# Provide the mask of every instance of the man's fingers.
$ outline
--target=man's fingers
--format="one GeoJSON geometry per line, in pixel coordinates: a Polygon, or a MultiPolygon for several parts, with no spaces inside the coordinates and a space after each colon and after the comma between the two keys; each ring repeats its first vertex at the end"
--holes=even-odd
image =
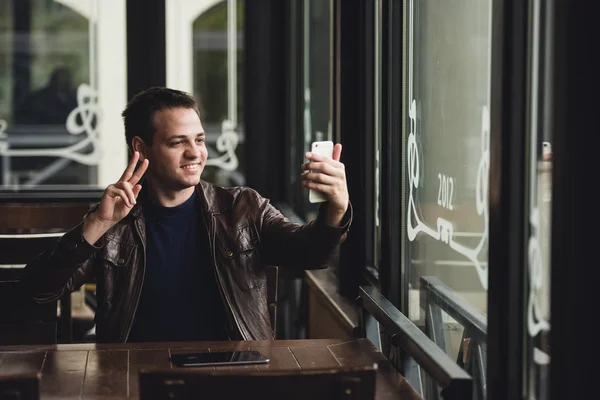
{"type": "Polygon", "coordinates": [[[304,181],[303,182],[303,186],[309,189],[315,190],[327,195],[329,195],[333,192],[334,188],[333,186],[306,180],[304,181]]]}
{"type": "Polygon", "coordinates": [[[143,187],[139,184],[136,184],[133,188],[133,192],[136,199],[137,199],[138,196],[142,188],[143,187]]]}
{"type": "Polygon", "coordinates": [[[144,159],[133,175],[128,179],[128,182],[133,186],[137,184],[140,180],[146,171],[149,165],[149,163],[148,159],[144,159]]]}
{"type": "Polygon", "coordinates": [[[119,180],[120,181],[125,181],[129,180],[133,173],[139,159],[139,152],[135,151],[132,158],[129,163],[128,166],[119,180]]]}
{"type": "Polygon", "coordinates": [[[115,198],[120,197],[123,201],[128,207],[132,207],[136,202],[134,194],[132,189],[130,185],[126,183],[119,182],[118,184],[112,185],[108,187],[107,193],[109,196],[115,198]]]}
{"type": "Polygon", "coordinates": [[[344,165],[338,161],[330,160],[329,162],[325,161],[321,162],[312,162],[301,165],[301,169],[305,171],[320,172],[329,175],[334,176],[338,176],[342,174],[345,169],[344,165]]]}
{"type": "Polygon", "coordinates": [[[324,174],[320,173],[310,172],[311,173],[306,173],[301,175],[302,180],[307,181],[322,183],[326,185],[332,185],[336,183],[337,179],[331,176],[324,174]]]}
{"type": "Polygon", "coordinates": [[[125,204],[129,207],[132,207],[129,202],[126,192],[124,190],[116,188],[117,187],[111,187],[109,191],[108,189],[106,193],[110,198],[116,199],[120,198],[123,202],[125,204]]]}
{"type": "Polygon", "coordinates": [[[336,161],[339,161],[341,156],[342,149],[342,145],[338,143],[339,144],[335,144],[333,151],[332,159],[336,161]]]}

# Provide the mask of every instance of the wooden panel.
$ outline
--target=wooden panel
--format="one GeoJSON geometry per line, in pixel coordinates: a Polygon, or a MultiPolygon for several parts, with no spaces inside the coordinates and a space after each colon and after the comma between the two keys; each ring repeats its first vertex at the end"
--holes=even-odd
{"type": "MultiPolygon", "coordinates": [[[[8,372],[43,372],[41,383],[42,399],[68,399],[72,398],[95,399],[136,399],[139,392],[138,372],[142,367],[154,370],[192,373],[194,368],[171,369],[168,359],[169,352],[206,351],[205,342],[171,343],[81,344],[47,346],[0,346],[0,374],[8,372]],[[31,351],[37,349],[48,349],[47,356],[45,351],[31,351]]],[[[367,339],[355,339],[347,342],[339,340],[305,340],[234,342],[211,342],[210,350],[255,349],[270,357],[272,361],[267,365],[256,365],[254,369],[242,371],[242,376],[264,373],[287,374],[283,371],[352,368],[361,368],[374,362],[378,364],[376,389],[377,399],[420,399],[406,381],[374,347],[367,339]]],[[[227,370],[203,369],[209,373],[220,374],[231,374],[237,371],[227,370]]],[[[287,387],[304,388],[293,377],[287,387]]],[[[298,395],[302,391],[296,390],[293,395],[298,395]]]]}
{"type": "Polygon", "coordinates": [[[203,373],[169,370],[144,373],[141,377],[141,400],[163,399],[170,398],[182,399],[203,398],[205,393],[207,398],[242,399],[248,397],[259,397],[265,400],[279,400],[283,399],[294,400],[324,400],[339,399],[374,400],[376,372],[371,366],[364,366],[358,369],[326,369],[306,371],[298,371],[294,370],[280,371],[247,372],[237,373],[230,371],[215,371],[203,373]]]}
{"type": "Polygon", "coordinates": [[[342,366],[349,366],[372,363],[387,362],[387,359],[377,349],[369,339],[358,339],[334,345],[328,345],[329,350],[342,366]]]}
{"type": "Polygon", "coordinates": [[[308,300],[308,336],[310,339],[333,338],[348,340],[352,338],[352,330],[348,329],[345,324],[341,322],[337,314],[333,313],[330,308],[326,305],[322,299],[313,289],[309,289],[308,300]]]}
{"type": "Polygon", "coordinates": [[[13,374],[0,376],[0,399],[38,400],[40,396],[39,380],[40,378],[39,373],[13,374]]]}
{"type": "Polygon", "coordinates": [[[83,384],[86,372],[86,364],[88,355],[88,351],[62,351],[58,352],[48,352],[44,364],[42,371],[41,389],[44,394],[43,399],[46,395],[58,398],[62,396],[64,398],[81,396],[83,384]]]}
{"type": "Polygon", "coordinates": [[[46,236],[10,235],[12,236],[0,238],[0,264],[16,265],[28,263],[41,253],[55,246],[61,236],[46,236]]]}
{"type": "MultiPolygon", "coordinates": [[[[56,320],[57,312],[57,301],[42,304],[37,304],[30,298],[25,297],[21,284],[19,282],[11,281],[13,282],[0,281],[0,322],[6,322],[32,320],[43,320],[47,321],[56,320]]],[[[4,270],[2,267],[0,270],[4,270]]]]}
{"type": "Polygon", "coordinates": [[[273,331],[273,335],[276,339],[277,335],[277,309],[278,287],[279,280],[278,267],[276,266],[266,266],[265,272],[267,283],[267,299],[268,309],[270,320],[271,326],[273,331]]]}
{"type": "Polygon", "coordinates": [[[103,350],[99,351],[90,351],[87,362],[87,366],[83,390],[83,397],[116,396],[122,396],[124,397],[128,395],[128,351],[114,350],[103,350]]]}
{"type": "Polygon", "coordinates": [[[315,351],[316,349],[309,347],[290,347],[291,351],[302,369],[327,368],[338,368],[340,365],[336,359],[326,347],[322,347],[315,351]]]}
{"type": "Polygon", "coordinates": [[[0,204],[0,214],[2,217],[0,224],[0,232],[5,233],[17,233],[48,232],[52,230],[62,230],[69,229],[81,222],[82,218],[88,210],[92,203],[83,202],[85,203],[58,203],[36,204],[27,203],[17,204],[0,204]]]}
{"type": "Polygon", "coordinates": [[[46,352],[42,351],[43,352],[5,353],[0,366],[0,374],[9,373],[41,372],[44,361],[46,352]]]}
{"type": "Polygon", "coordinates": [[[300,369],[300,367],[289,347],[260,347],[254,346],[249,348],[252,350],[258,351],[266,357],[270,358],[270,362],[267,364],[261,364],[257,366],[259,370],[284,369],[300,369]]]}
{"type": "Polygon", "coordinates": [[[329,345],[342,343],[344,341],[337,339],[328,339],[308,340],[266,340],[239,342],[185,342],[119,343],[101,344],[89,343],[72,344],[46,345],[0,346],[0,351],[23,351],[58,350],[62,351],[75,350],[110,350],[125,349],[132,350],[136,349],[145,350],[171,349],[172,352],[176,349],[193,349],[202,346],[206,349],[211,348],[221,348],[226,349],[240,347],[250,347],[254,346],[263,347],[282,347],[297,346],[308,347],[313,346],[320,347],[329,345]]]}
{"type": "Polygon", "coordinates": [[[56,332],[57,326],[56,322],[33,322],[29,323],[0,323],[0,344],[5,345],[17,345],[32,344],[30,345],[41,344],[56,343],[56,332]]]}
{"type": "MultiPolygon", "coordinates": [[[[25,297],[20,283],[16,281],[0,281],[0,345],[35,344],[51,344],[56,343],[57,321],[56,313],[57,307],[57,301],[44,304],[37,304],[30,298],[25,297]]],[[[6,277],[5,272],[9,270],[14,271],[20,271],[20,269],[14,268],[0,268],[0,273],[6,277]]]]}
{"type": "Polygon", "coordinates": [[[400,373],[398,373],[384,356],[368,339],[359,339],[354,341],[328,346],[328,348],[342,366],[365,365],[363,364],[375,363],[378,365],[379,375],[376,385],[376,399],[397,399],[400,392],[402,399],[421,400],[421,398],[418,394],[400,373]]]}
{"type": "Polygon", "coordinates": [[[331,269],[325,270],[314,270],[305,272],[305,280],[308,286],[308,337],[312,339],[323,338],[333,338],[348,339],[359,336],[359,307],[342,296],[338,293],[337,277],[331,269]]]}
{"type": "Polygon", "coordinates": [[[129,350],[129,369],[128,373],[129,377],[129,396],[139,396],[139,369],[151,369],[155,368],[162,369],[170,369],[171,365],[169,358],[170,353],[168,349],[163,349],[159,350],[129,350]]]}

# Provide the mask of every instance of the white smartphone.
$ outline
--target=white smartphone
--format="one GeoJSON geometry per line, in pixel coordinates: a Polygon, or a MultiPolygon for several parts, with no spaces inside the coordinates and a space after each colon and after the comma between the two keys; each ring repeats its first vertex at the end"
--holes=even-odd
{"type": "MultiPolygon", "coordinates": [[[[333,149],[334,145],[332,141],[321,141],[317,142],[313,142],[311,148],[311,152],[314,153],[326,156],[327,157],[332,158],[333,154],[333,149]]],[[[318,191],[311,189],[309,191],[309,201],[312,203],[319,203],[327,201],[327,197],[322,193],[318,191]]]]}

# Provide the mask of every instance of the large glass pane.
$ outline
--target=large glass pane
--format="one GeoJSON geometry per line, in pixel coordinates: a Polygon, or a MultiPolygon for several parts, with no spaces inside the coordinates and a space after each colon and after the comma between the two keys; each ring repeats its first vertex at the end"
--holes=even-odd
{"type": "Polygon", "coordinates": [[[243,80],[243,41],[244,1],[239,0],[232,2],[222,2],[200,15],[193,23],[194,38],[193,42],[194,54],[193,63],[194,93],[200,105],[203,125],[207,133],[211,161],[203,174],[204,179],[226,186],[245,184],[243,156],[244,152],[243,141],[239,139],[243,133],[243,80]],[[230,26],[229,19],[234,16],[234,26],[230,26]],[[234,46],[233,52],[229,52],[229,46],[234,46]],[[234,156],[227,154],[232,151],[234,156]],[[229,9],[233,5],[234,10],[229,9]],[[227,35],[233,35],[233,39],[227,35]]]}
{"type": "Polygon", "coordinates": [[[546,17],[547,4],[539,0],[530,0],[529,60],[529,81],[528,134],[527,205],[526,210],[528,221],[526,230],[527,244],[525,313],[526,321],[524,334],[525,352],[524,350],[526,375],[524,391],[524,398],[533,399],[549,399],[550,333],[550,258],[552,182],[552,155],[550,131],[548,124],[550,112],[546,106],[551,96],[544,84],[547,80],[551,64],[547,62],[549,55],[542,44],[549,40],[549,23],[551,19],[546,17]]]}
{"type": "Polygon", "coordinates": [[[124,0],[105,2],[91,0],[86,2],[37,0],[23,1],[0,0],[0,152],[1,186],[13,190],[53,185],[102,186],[118,178],[126,163],[126,150],[120,113],[126,101],[125,62],[125,9],[124,0]],[[112,12],[109,29],[105,15],[112,12]],[[109,56],[107,45],[116,39],[118,43],[111,43],[109,56]]]}
{"type": "Polygon", "coordinates": [[[372,272],[377,278],[381,254],[381,210],[381,171],[382,139],[382,83],[383,63],[382,46],[383,24],[383,6],[381,0],[375,0],[374,32],[374,99],[373,103],[374,109],[374,147],[375,151],[374,164],[374,197],[373,201],[374,207],[373,225],[374,223],[373,254],[373,268],[372,272]]]}
{"type": "MultiPolygon", "coordinates": [[[[303,121],[304,143],[304,152],[309,151],[312,142],[317,141],[332,140],[330,108],[330,68],[331,52],[330,29],[331,25],[330,14],[330,2],[321,0],[304,0],[303,33],[303,61],[304,105],[303,121]]],[[[305,219],[310,220],[315,217],[319,205],[308,203],[308,191],[305,191],[305,219]]]]}
{"type": "Polygon", "coordinates": [[[166,0],[166,22],[167,86],[191,93],[199,104],[202,123],[207,135],[208,159],[201,179],[223,186],[245,185],[244,167],[243,92],[243,44],[244,0],[166,0]]]}
{"type": "Polygon", "coordinates": [[[407,86],[405,91],[407,110],[404,143],[406,160],[404,177],[405,181],[405,269],[409,283],[409,317],[419,325],[426,325],[427,333],[462,366],[483,348],[484,337],[478,334],[474,326],[466,326],[460,316],[468,312],[485,323],[487,316],[488,260],[488,221],[489,118],[491,31],[491,0],[465,0],[450,2],[414,0],[408,3],[408,25],[406,41],[408,45],[407,86]],[[428,290],[441,289],[461,306],[449,308],[448,303],[432,306],[428,290]]]}

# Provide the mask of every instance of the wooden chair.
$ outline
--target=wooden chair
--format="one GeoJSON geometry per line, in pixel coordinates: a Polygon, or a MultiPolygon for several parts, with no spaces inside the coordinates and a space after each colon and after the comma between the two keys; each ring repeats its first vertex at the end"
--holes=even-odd
{"type": "Polygon", "coordinates": [[[267,301],[271,325],[273,330],[273,337],[276,338],[277,322],[278,278],[279,280],[278,267],[276,266],[268,266],[265,271],[267,283],[267,301]]]}
{"type": "Polygon", "coordinates": [[[57,301],[39,305],[26,296],[20,283],[24,265],[41,252],[55,245],[61,233],[50,234],[0,235],[0,344],[4,345],[23,344],[53,344],[57,342],[57,301]]]}
{"type": "Polygon", "coordinates": [[[39,383],[40,379],[40,374],[38,373],[16,374],[12,373],[8,375],[0,375],[0,400],[38,400],[40,397],[40,387],[39,383]]]}
{"type": "Polygon", "coordinates": [[[333,399],[364,400],[373,400],[375,396],[375,388],[377,368],[376,364],[359,367],[350,367],[334,369],[307,370],[261,371],[235,370],[178,369],[172,370],[140,370],[139,375],[140,400],[168,399],[181,400],[204,398],[217,398],[225,400],[246,398],[249,394],[253,397],[263,400],[329,400],[333,399]]]}
{"type": "MultiPolygon", "coordinates": [[[[0,203],[0,264],[25,264],[33,257],[54,244],[56,239],[66,231],[79,223],[94,201],[90,198],[72,201],[46,202],[0,203]],[[55,233],[55,237],[51,239],[43,239],[44,234],[55,233]],[[41,234],[38,238],[34,234],[41,234]]],[[[71,295],[63,297],[60,301],[60,316],[58,324],[58,334],[61,343],[71,343],[73,335],[73,326],[93,324],[93,314],[86,309],[79,310],[83,307],[72,307],[71,295]]],[[[10,285],[14,291],[20,276],[20,271],[16,270],[0,272],[5,276],[0,281],[7,282],[0,285],[10,285]]],[[[0,301],[0,310],[14,307],[4,301],[0,301]]],[[[15,293],[1,293],[0,299],[13,298],[15,293]]],[[[27,318],[35,316],[29,313],[32,309],[22,311],[27,318]]],[[[0,323],[7,322],[4,314],[0,314],[0,323]]],[[[41,306],[45,311],[51,304],[41,306]]],[[[53,302],[55,315],[57,305],[53,302]]],[[[11,318],[10,323],[15,324],[15,320],[11,318]]],[[[16,312],[12,312],[13,317],[17,317],[16,312]]],[[[101,193],[91,197],[100,197],[101,193]]],[[[44,336],[49,333],[45,331],[44,336]]],[[[0,332],[0,343],[2,336],[0,332]]]]}

